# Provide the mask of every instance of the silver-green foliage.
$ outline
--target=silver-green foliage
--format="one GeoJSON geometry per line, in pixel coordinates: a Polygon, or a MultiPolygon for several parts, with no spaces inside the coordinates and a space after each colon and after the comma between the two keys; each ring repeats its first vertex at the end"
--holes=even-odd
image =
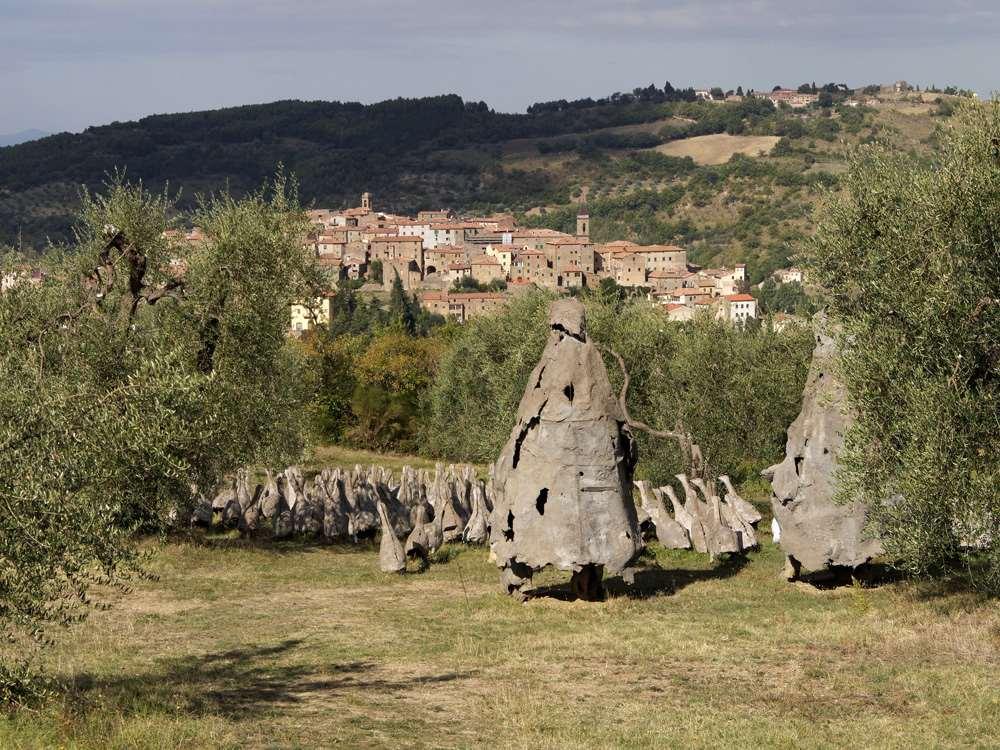
{"type": "Polygon", "coordinates": [[[929,166],[879,146],[866,147],[854,157],[843,195],[830,201],[808,253],[813,276],[825,288],[830,312],[842,325],[842,367],[858,422],[848,436],[844,462],[845,491],[875,500],[894,496],[893,503],[874,502],[871,517],[889,552],[914,573],[934,573],[961,562],[992,561],[985,566],[973,565],[982,583],[1000,589],[1000,234],[1000,103],[963,105],[954,121],[942,127],[937,159],[929,166]]]}
{"type": "MultiPolygon", "coordinates": [[[[289,303],[314,280],[314,271],[299,241],[305,225],[292,187],[280,175],[272,187],[240,200],[222,194],[203,201],[194,219],[208,237],[200,244],[179,243],[166,234],[170,201],[114,177],[102,195],[85,195],[74,248],[51,251],[44,260],[45,280],[37,286],[22,279],[0,295],[0,626],[8,639],[43,638],[46,625],[70,623],[84,614],[94,584],[120,583],[141,570],[133,536],[136,529],[160,529],[170,511],[190,500],[192,483],[207,489],[225,473],[251,463],[276,464],[301,452],[301,409],[309,393],[297,357],[286,341],[289,303]]],[[[17,258],[5,257],[3,272],[17,276],[17,258]]]]}
{"type": "Polygon", "coordinates": [[[514,425],[515,414],[528,378],[538,361],[547,337],[548,304],[552,297],[544,292],[533,292],[516,298],[500,315],[477,318],[469,321],[444,355],[439,365],[437,378],[428,395],[426,436],[427,452],[437,456],[485,463],[495,460],[514,425]]]}

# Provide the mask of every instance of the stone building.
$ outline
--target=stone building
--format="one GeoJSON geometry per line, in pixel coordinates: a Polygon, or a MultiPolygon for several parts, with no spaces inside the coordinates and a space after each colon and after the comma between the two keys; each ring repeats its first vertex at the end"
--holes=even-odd
{"type": "Polygon", "coordinates": [[[508,297],[504,293],[494,292],[445,292],[426,292],[420,295],[421,305],[430,312],[454,319],[459,322],[464,322],[473,317],[498,311],[505,303],[508,297]]]}
{"type": "Polygon", "coordinates": [[[450,245],[446,245],[424,250],[424,274],[442,273],[447,270],[448,266],[467,262],[469,258],[465,248],[450,245]]]}
{"type": "Polygon", "coordinates": [[[724,297],[724,304],[722,308],[722,315],[732,323],[744,323],[748,320],[757,319],[757,307],[756,300],[752,295],[746,294],[735,294],[724,297]]]}
{"type": "Polygon", "coordinates": [[[373,237],[369,242],[369,254],[370,260],[393,261],[414,261],[421,270],[424,266],[424,255],[422,238],[418,237],[393,235],[373,237]]]}
{"type": "Polygon", "coordinates": [[[611,259],[611,264],[606,275],[613,279],[621,286],[637,287],[646,285],[646,275],[645,260],[641,254],[629,251],[615,253],[611,259]]]}
{"type": "Polygon", "coordinates": [[[472,277],[478,282],[482,284],[487,284],[493,281],[503,280],[505,276],[499,261],[497,259],[484,255],[472,258],[469,262],[472,277]]]}
{"type": "Polygon", "coordinates": [[[568,266],[577,266],[585,273],[592,274],[595,270],[595,259],[593,246],[579,238],[554,238],[546,240],[543,251],[550,266],[557,268],[568,266]]]}

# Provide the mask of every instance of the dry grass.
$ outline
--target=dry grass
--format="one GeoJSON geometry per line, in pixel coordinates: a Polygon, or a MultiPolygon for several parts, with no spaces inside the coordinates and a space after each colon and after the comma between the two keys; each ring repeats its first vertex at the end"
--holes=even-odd
{"type": "MultiPolygon", "coordinates": [[[[218,539],[156,547],[152,569],[160,576],[73,630],[47,656],[50,671],[67,686],[64,695],[37,713],[23,712],[0,725],[0,746],[5,748],[344,747],[716,747],[728,745],[778,747],[987,747],[1000,733],[1000,607],[964,594],[930,590],[906,583],[816,593],[779,581],[780,553],[770,544],[744,564],[712,565],[700,554],[656,552],[632,597],[614,580],[609,601],[589,605],[545,596],[520,606],[498,592],[497,578],[482,549],[453,549],[425,573],[396,577],[376,572],[376,549],[282,544],[259,546],[218,539]]],[[[560,584],[566,576],[545,573],[540,584],[560,584]]]]}
{"type": "Polygon", "coordinates": [[[726,134],[713,134],[682,139],[667,143],[655,148],[657,152],[676,157],[690,157],[699,165],[714,165],[726,163],[736,153],[752,156],[759,156],[769,153],[780,139],[776,136],[738,136],[726,134]]]}

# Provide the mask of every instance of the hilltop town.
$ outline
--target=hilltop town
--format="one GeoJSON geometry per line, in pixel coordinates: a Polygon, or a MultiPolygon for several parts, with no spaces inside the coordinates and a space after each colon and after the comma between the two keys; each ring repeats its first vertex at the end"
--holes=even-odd
{"type": "MultiPolygon", "coordinates": [[[[517,292],[534,287],[561,292],[598,285],[607,278],[622,287],[646,290],[651,301],[663,306],[672,320],[688,320],[700,309],[709,308],[718,316],[737,323],[757,317],[756,299],[749,294],[746,264],[737,264],[732,268],[703,268],[690,262],[685,248],[665,244],[643,245],[623,240],[595,244],[590,238],[590,217],[585,206],[579,207],[574,234],[543,228],[519,228],[511,214],[459,218],[446,210],[420,211],[415,218],[377,211],[370,193],[365,192],[359,206],[342,210],[316,209],[307,212],[314,231],[307,241],[319,264],[329,270],[331,281],[366,280],[368,290],[390,290],[397,278],[403,289],[416,295],[427,311],[462,321],[495,310],[517,292]]],[[[301,332],[329,318],[329,297],[292,307],[292,331],[301,332]]]]}

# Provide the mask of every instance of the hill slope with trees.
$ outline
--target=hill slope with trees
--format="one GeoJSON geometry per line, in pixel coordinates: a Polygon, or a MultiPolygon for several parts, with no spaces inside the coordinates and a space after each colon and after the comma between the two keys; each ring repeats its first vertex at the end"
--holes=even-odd
{"type": "Polygon", "coordinates": [[[580,199],[589,201],[595,239],[686,243],[695,261],[709,263],[748,260],[757,278],[786,262],[822,189],[836,185],[850,147],[875,139],[888,139],[901,149],[923,151],[933,142],[937,114],[948,115],[949,103],[883,102],[877,108],[845,106],[846,92],[838,90],[807,111],[776,108],[767,99],[748,97],[740,101],[697,102],[692,89],[674,89],[669,83],[602,98],[537,103],[521,114],[504,114],[454,95],[386,101],[374,104],[286,101],[201,112],[149,116],[133,122],[119,122],[0,149],[0,241],[29,249],[69,238],[72,218],[79,205],[80,186],[96,189],[118,168],[153,191],[182,191],[176,203],[180,210],[195,208],[197,194],[225,188],[238,195],[256,191],[280,163],[297,176],[304,202],[335,207],[355,204],[361,191],[372,191],[380,208],[401,213],[444,206],[460,211],[513,211],[531,225],[569,227],[580,199]],[[660,152],[666,145],[717,133],[775,145],[766,156],[742,156],[738,142],[729,161],[712,164],[660,152]]]}

